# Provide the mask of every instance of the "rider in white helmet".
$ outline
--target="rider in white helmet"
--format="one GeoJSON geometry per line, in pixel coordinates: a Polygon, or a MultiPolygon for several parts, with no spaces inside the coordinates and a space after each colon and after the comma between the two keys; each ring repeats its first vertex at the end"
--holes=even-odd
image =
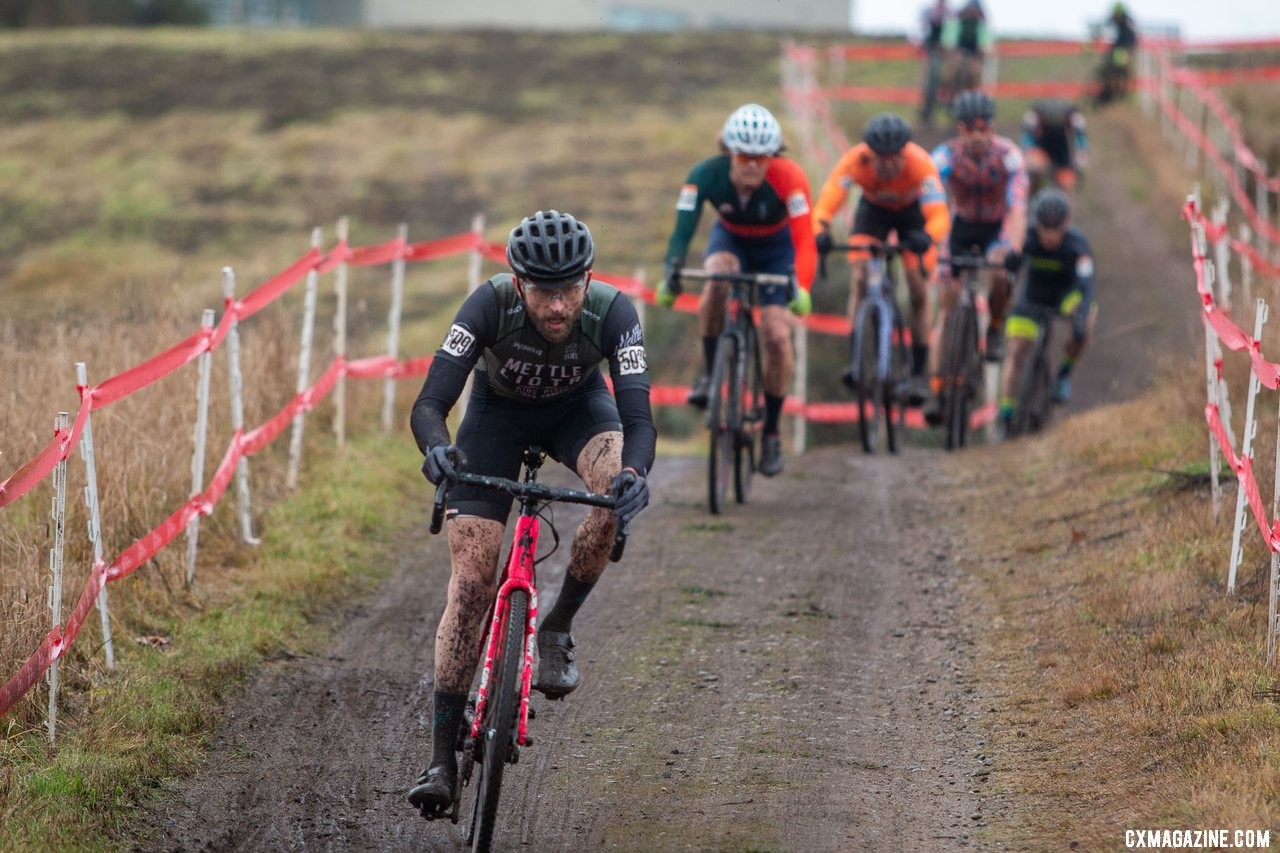
{"type": "MultiPolygon", "coordinates": [[[[791,383],[794,361],[791,334],[795,315],[803,317],[811,310],[810,288],[816,264],[808,180],[801,166],[779,154],[784,149],[780,125],[769,110],[753,102],[736,109],[727,119],[720,133],[720,153],[697,164],[689,173],[676,200],[676,220],[666,255],[666,274],[658,290],[658,304],[671,306],[682,289],[679,273],[698,224],[704,201],[717,212],[704,256],[704,269],[710,273],[780,273],[794,276],[796,287],[766,286],[759,289],[761,311],[760,334],[764,349],[765,418],[760,470],[769,477],[781,472],[783,465],[779,423],[783,402],[791,383]]],[[[712,280],[702,290],[698,320],[706,372],[696,380],[687,399],[692,406],[707,405],[708,381],[724,319],[728,282],[712,280]]]]}

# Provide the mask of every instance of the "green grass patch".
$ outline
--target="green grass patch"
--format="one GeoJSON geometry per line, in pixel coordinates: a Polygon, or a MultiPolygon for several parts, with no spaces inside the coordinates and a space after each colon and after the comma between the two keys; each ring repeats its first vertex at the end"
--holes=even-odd
{"type": "Polygon", "coordinates": [[[60,721],[57,747],[51,749],[37,732],[9,732],[0,745],[0,847],[11,849],[76,849],[88,846],[85,840],[118,837],[135,803],[161,779],[193,771],[199,764],[223,700],[265,657],[319,651],[330,637],[331,616],[388,574],[397,531],[415,512],[420,484],[413,447],[401,436],[358,438],[334,458],[316,461],[301,491],[266,514],[262,545],[234,572],[212,568],[198,579],[199,606],[154,618],[153,630],[171,639],[162,649],[130,642],[128,635],[117,637],[118,670],[84,697],[71,697],[60,721]]]}

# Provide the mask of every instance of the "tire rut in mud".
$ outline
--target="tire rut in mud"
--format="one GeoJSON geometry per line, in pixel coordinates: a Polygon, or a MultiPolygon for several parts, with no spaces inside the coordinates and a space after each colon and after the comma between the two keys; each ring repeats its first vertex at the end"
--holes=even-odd
{"type": "MultiPolygon", "coordinates": [[[[790,459],[784,475],[758,483],[751,503],[714,518],[705,513],[702,460],[662,459],[655,473],[655,504],[642,516],[623,562],[610,568],[575,625],[584,685],[563,703],[535,698],[534,743],[506,775],[495,849],[653,849],[677,846],[827,849],[887,845],[936,849],[962,848],[985,818],[979,794],[983,770],[975,688],[967,682],[967,646],[954,568],[929,504],[937,455],[919,451],[900,458],[866,458],[845,445],[790,459]]],[[[429,749],[431,648],[447,577],[445,545],[409,532],[393,577],[348,620],[328,656],[272,662],[233,702],[203,771],[172,786],[148,808],[150,831],[135,842],[142,849],[314,848],[455,849],[461,833],[446,823],[427,824],[403,800],[429,749]]],[[[559,554],[542,568],[541,607],[549,607],[565,569],[559,554]]],[[[571,531],[579,515],[559,510],[561,533],[571,531]]]]}

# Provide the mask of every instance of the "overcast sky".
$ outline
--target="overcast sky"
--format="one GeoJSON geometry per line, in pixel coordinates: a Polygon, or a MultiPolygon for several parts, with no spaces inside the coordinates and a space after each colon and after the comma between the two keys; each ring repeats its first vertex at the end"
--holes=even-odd
{"type": "MultiPolygon", "coordinates": [[[[1175,24],[1180,26],[1183,37],[1193,40],[1228,38],[1280,37],[1280,3],[1275,0],[1126,0],[1126,5],[1141,27],[1144,23],[1175,24]]],[[[1045,4],[1016,0],[982,0],[997,37],[1014,34],[1037,34],[1076,37],[1085,35],[1088,21],[1105,17],[1112,5],[1111,0],[1060,0],[1045,4]]],[[[927,3],[921,0],[851,0],[854,29],[859,32],[900,32],[917,27],[920,11],[927,3]]],[[[950,0],[950,5],[955,8],[961,0],[950,0]]]]}

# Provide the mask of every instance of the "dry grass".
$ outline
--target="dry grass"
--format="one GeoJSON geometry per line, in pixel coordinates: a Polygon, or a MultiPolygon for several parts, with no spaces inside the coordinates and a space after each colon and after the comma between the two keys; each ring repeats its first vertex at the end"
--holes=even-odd
{"type": "Polygon", "coordinates": [[[994,839],[1032,849],[1063,849],[1074,840],[1087,849],[1113,849],[1123,842],[1123,828],[1209,826],[1273,828],[1280,801],[1276,770],[1280,747],[1280,711],[1273,692],[1280,682],[1263,664],[1267,560],[1252,529],[1238,597],[1225,596],[1230,509],[1214,524],[1202,465],[1206,448],[1198,385],[1182,382],[1131,404],[1101,409],[1069,420],[1042,439],[979,451],[966,461],[965,503],[1003,506],[1007,512],[983,514],[967,540],[974,599],[985,602],[978,618],[992,627],[981,635],[982,682],[993,712],[994,753],[1001,756],[991,783],[1009,804],[994,839]]]}
{"type": "MultiPolygon", "coordinates": [[[[0,477],[6,477],[48,440],[55,411],[76,409],[73,362],[84,360],[94,384],[158,352],[196,329],[201,308],[221,306],[220,267],[233,262],[242,294],[306,250],[310,226],[350,214],[354,244],[386,241],[400,221],[409,221],[411,241],[465,231],[474,212],[484,209],[490,239],[500,239],[517,218],[541,206],[569,208],[593,225],[602,269],[627,273],[660,260],[682,171],[714,150],[714,137],[727,110],[746,100],[768,101],[776,90],[776,37],[736,34],[716,38],[514,37],[496,51],[492,35],[442,34],[281,33],[76,31],[3,35],[0,79],[15,96],[0,107],[0,190],[8,201],[0,225],[0,477]],[[725,76],[726,55],[743,66],[725,76]]],[[[189,495],[195,370],[190,368],[94,416],[106,552],[112,557],[166,516],[189,495]]],[[[45,605],[48,483],[0,514],[0,661],[25,661],[50,623],[45,605]]],[[[293,393],[301,287],[252,321],[245,327],[246,419],[253,426],[277,410],[293,393]]],[[[170,614],[205,605],[210,589],[183,590],[180,546],[169,548],[128,582],[109,587],[120,637],[142,634],[170,614]]],[[[410,268],[402,352],[419,356],[437,346],[439,318],[463,293],[465,258],[410,268]]],[[[352,271],[352,353],[369,356],[384,347],[387,271],[352,271]]],[[[202,564],[233,567],[246,559],[228,498],[202,532],[202,564]]],[[[69,500],[65,617],[89,569],[82,506],[69,500]]],[[[223,452],[229,433],[225,351],[216,357],[206,480],[223,452]]],[[[282,495],[283,441],[251,462],[255,515],[282,495]]],[[[64,668],[73,693],[94,679],[98,627],[90,620],[64,668]]],[[[352,431],[375,429],[382,383],[350,383],[352,431]]],[[[314,366],[331,356],[332,280],[323,281],[314,366]]],[[[313,447],[327,448],[330,407],[319,408],[307,432],[313,447]]],[[[9,721],[20,728],[35,727],[40,713],[34,697],[9,721]]],[[[685,324],[656,320],[657,353],[685,324]]],[[[83,465],[74,456],[69,467],[73,497],[83,484],[83,465]]],[[[679,349],[666,370],[683,370],[693,354],[679,349]]],[[[220,574],[204,568],[201,580],[217,585],[220,574]]],[[[401,414],[413,390],[400,393],[401,414]]]]}

